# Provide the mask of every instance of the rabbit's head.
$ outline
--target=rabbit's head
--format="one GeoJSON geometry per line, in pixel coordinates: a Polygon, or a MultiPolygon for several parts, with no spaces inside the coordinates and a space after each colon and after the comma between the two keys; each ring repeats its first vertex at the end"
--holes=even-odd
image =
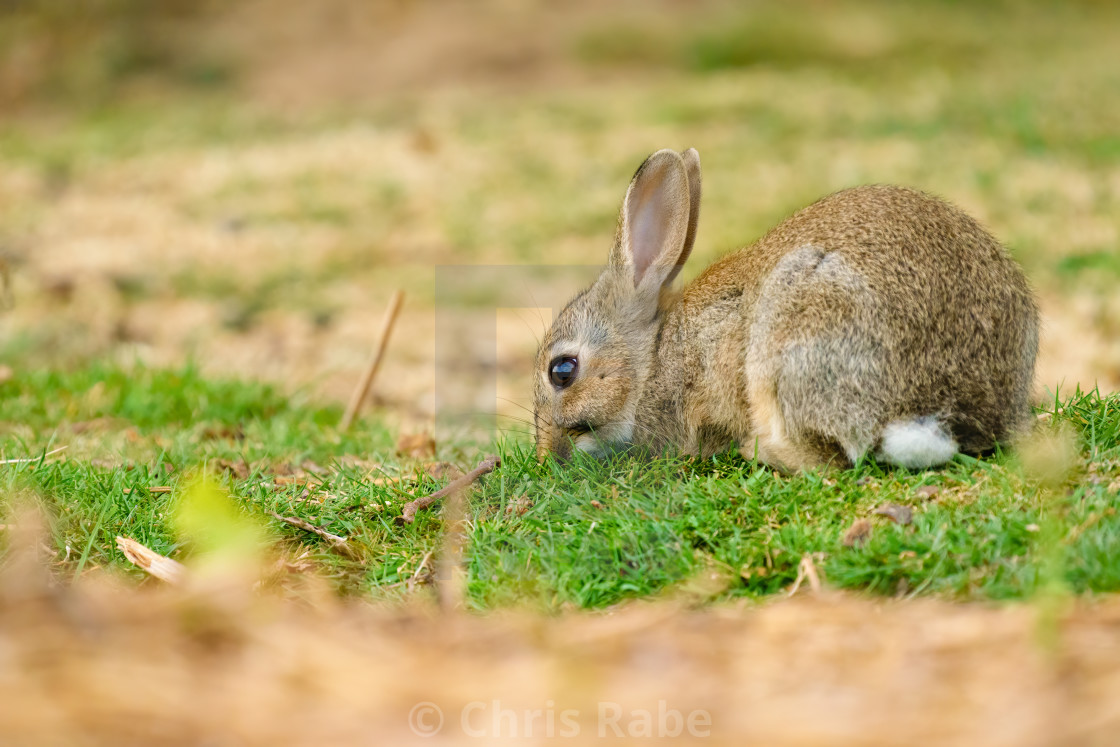
{"type": "Polygon", "coordinates": [[[604,271],[592,286],[577,296],[559,314],[540,345],[534,370],[534,415],[538,458],[550,453],[564,460],[576,449],[599,455],[629,443],[635,435],[634,413],[645,382],[653,366],[657,334],[668,289],[690,253],[695,238],[701,192],[699,155],[693,148],[681,153],[664,149],[651,155],[635,173],[622,206],[616,240],[604,271]]]}

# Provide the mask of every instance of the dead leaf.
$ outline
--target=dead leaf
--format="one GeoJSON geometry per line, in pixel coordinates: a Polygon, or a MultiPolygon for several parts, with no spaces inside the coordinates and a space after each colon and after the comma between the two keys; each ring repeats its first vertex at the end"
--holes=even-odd
{"type": "Polygon", "coordinates": [[[311,552],[306,550],[297,557],[282,555],[277,559],[273,567],[275,571],[279,572],[294,573],[301,573],[314,567],[314,563],[307,559],[311,552]]]}
{"type": "Polygon", "coordinates": [[[329,471],[311,460],[306,460],[301,463],[302,470],[315,475],[325,475],[329,471]]]}
{"type": "Polygon", "coordinates": [[[243,428],[239,425],[233,426],[225,425],[219,426],[211,426],[204,429],[200,434],[201,438],[208,440],[226,439],[231,440],[240,440],[244,439],[244,433],[243,428]]]}
{"type": "Polygon", "coordinates": [[[74,278],[67,276],[53,276],[42,279],[42,288],[45,294],[49,296],[55,301],[63,304],[68,303],[72,300],[76,285],[74,278]]]}
{"type": "Polygon", "coordinates": [[[385,466],[381,463],[362,459],[352,455],[343,455],[335,460],[336,464],[342,468],[348,468],[362,470],[367,472],[380,471],[385,466]]]}
{"type": "Polygon", "coordinates": [[[842,541],[843,545],[849,547],[859,547],[866,543],[870,536],[872,527],[870,521],[862,518],[855,521],[845,532],[842,541]]]}
{"type": "Polygon", "coordinates": [[[87,420],[74,422],[69,425],[70,431],[75,434],[81,434],[90,431],[94,431],[101,432],[109,430],[127,421],[121,420],[106,416],[87,420]]]}
{"type": "Polygon", "coordinates": [[[523,494],[508,503],[505,510],[506,515],[513,514],[517,516],[523,516],[533,506],[533,502],[528,496],[523,494]]]}
{"type": "Polygon", "coordinates": [[[275,476],[291,476],[296,475],[299,471],[295,469],[288,463],[279,463],[269,467],[268,471],[275,476]]]}
{"type": "Polygon", "coordinates": [[[595,508],[602,510],[603,508],[603,504],[597,500],[591,500],[590,505],[595,508]]]}
{"type": "Polygon", "coordinates": [[[429,155],[436,153],[439,149],[439,142],[435,136],[429,129],[423,127],[419,127],[414,130],[410,139],[410,144],[412,148],[418,152],[429,155]]]}
{"type": "Polygon", "coordinates": [[[906,525],[912,522],[913,511],[910,507],[893,503],[887,503],[875,509],[873,513],[877,515],[882,515],[886,516],[899,525],[906,525]]]}
{"type": "Polygon", "coordinates": [[[418,434],[402,434],[399,438],[396,447],[396,453],[401,456],[407,456],[420,459],[434,457],[436,450],[436,444],[434,439],[428,432],[418,434]]]}
{"type": "Polygon", "coordinates": [[[940,494],[941,490],[940,486],[930,485],[923,485],[916,489],[915,494],[920,498],[924,500],[929,500],[934,498],[940,494]]]}
{"type": "Polygon", "coordinates": [[[221,472],[227,472],[237,479],[246,479],[252,471],[244,459],[233,460],[223,459],[218,459],[213,461],[214,466],[221,472]]]}

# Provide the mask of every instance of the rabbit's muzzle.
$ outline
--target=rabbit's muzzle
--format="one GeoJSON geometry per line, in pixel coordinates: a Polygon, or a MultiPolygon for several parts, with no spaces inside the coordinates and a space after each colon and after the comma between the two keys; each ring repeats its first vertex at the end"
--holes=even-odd
{"type": "Polygon", "coordinates": [[[543,461],[550,454],[561,463],[567,462],[578,447],[578,441],[581,437],[593,432],[594,428],[590,423],[579,423],[569,426],[555,426],[546,429],[538,427],[536,448],[538,461],[543,461]]]}

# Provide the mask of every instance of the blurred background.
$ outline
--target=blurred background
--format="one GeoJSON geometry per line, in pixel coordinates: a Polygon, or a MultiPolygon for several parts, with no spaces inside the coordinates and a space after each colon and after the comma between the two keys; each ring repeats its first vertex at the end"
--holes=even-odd
{"type": "MultiPolygon", "coordinates": [[[[524,417],[532,350],[553,306],[589,280],[606,255],[627,181],[646,154],[663,147],[700,149],[706,193],[689,279],[718,255],[751,241],[798,208],[843,187],[880,181],[914,186],[951,199],[988,225],[1023,263],[1046,315],[1037,393],[1120,386],[1120,4],[1106,0],[751,0],[81,0],[0,0],[0,384],[14,372],[113,361],[163,367],[194,361],[203,373],[263,380],[344,402],[365,364],[387,302],[397,288],[408,294],[375,389],[380,415],[429,427],[441,393],[474,410],[524,417]]],[[[277,431],[213,428],[194,405],[218,391],[191,376],[147,377],[142,387],[115,368],[110,390],[143,389],[119,418],[97,425],[105,386],[92,383],[86,405],[63,398],[37,416],[49,426],[21,428],[22,407],[6,426],[11,444],[54,445],[56,412],[71,415],[65,457],[14,458],[8,473],[56,500],[53,550],[34,521],[6,512],[0,542],[13,549],[0,568],[0,734],[35,744],[185,744],[352,744],[423,741],[404,716],[430,699],[446,707],[450,733],[467,701],[581,708],[588,742],[597,700],[712,709],[717,744],[855,743],[1111,744],[1119,685],[1115,562],[1115,460],[1084,465],[1086,490],[1069,494],[1069,532],[1037,507],[1048,500],[995,470],[945,480],[943,507],[917,475],[859,488],[867,502],[892,496],[925,507],[931,541],[920,557],[886,542],[847,572],[945,575],[949,585],[894,586],[909,602],[817,591],[815,570],[796,599],[702,607],[721,582],[708,527],[751,549],[757,582],[781,547],[805,547],[830,533],[831,511],[865,511],[838,487],[807,508],[781,478],[752,495],[759,513],[708,512],[682,533],[707,565],[678,590],[583,615],[557,595],[545,616],[511,596],[509,615],[450,615],[337,601],[326,581],[340,567],[371,588],[411,594],[440,540],[440,524],[404,533],[363,502],[425,489],[429,482],[398,483],[417,460],[344,465],[312,495],[281,460],[311,444],[342,464],[349,442],[313,421],[304,432],[269,396],[233,389],[222,417],[236,418],[263,398],[277,431]],[[130,585],[93,567],[118,553],[108,538],[119,531],[181,557],[168,523],[182,468],[202,458],[236,484],[242,505],[295,512],[366,542],[368,559],[330,560],[333,548],[300,536],[253,593],[130,585]],[[960,604],[989,580],[1037,592],[1021,605],[960,604]],[[1066,542],[1079,554],[1069,566],[1085,594],[1072,602],[1058,579],[1066,542]],[[124,464],[132,420],[153,424],[124,464]],[[767,535],[745,534],[742,517],[765,517],[767,535]],[[269,601],[273,582],[299,604],[269,601]],[[778,510],[802,515],[802,524],[778,524],[778,510]]],[[[474,547],[522,549],[500,582],[533,604],[535,555],[552,542],[593,565],[554,563],[564,585],[582,586],[586,568],[634,553],[657,575],[671,535],[600,527],[592,544],[565,544],[604,506],[572,488],[569,511],[520,516],[556,488],[514,473],[474,547]]],[[[704,469],[695,490],[738,485],[704,469]]],[[[629,559],[608,588],[634,589],[629,559]]],[[[788,555],[800,575],[822,554],[788,555]]],[[[788,578],[773,572],[765,581],[783,598],[788,578]]],[[[441,442],[441,459],[464,456],[441,442]]]]}
{"type": "MultiPolygon", "coordinates": [[[[595,265],[604,259],[626,182],[645,155],[660,147],[698,147],[704,160],[705,200],[698,242],[686,279],[719,254],[749,241],[793,211],[832,191],[869,181],[906,184],[943,195],[985,222],[1021,260],[1044,302],[1045,326],[1038,396],[1059,387],[1120,388],[1120,5],[1106,1],[968,2],[589,0],[379,0],[230,0],[91,0],[78,4],[25,0],[0,3],[0,260],[6,281],[0,323],[0,362],[13,367],[63,366],[105,357],[163,365],[194,359],[204,371],[264,378],[342,400],[365,362],[383,308],[396,287],[409,294],[377,390],[381,403],[405,419],[430,420],[434,405],[436,310],[435,269],[442,265],[595,265]]],[[[458,296],[498,338],[461,334],[446,355],[463,372],[498,378],[499,410],[529,401],[525,373],[548,307],[527,284],[521,300],[506,287],[499,314],[487,286],[458,296]]],[[[566,274],[561,296],[578,288],[566,274]]]]}

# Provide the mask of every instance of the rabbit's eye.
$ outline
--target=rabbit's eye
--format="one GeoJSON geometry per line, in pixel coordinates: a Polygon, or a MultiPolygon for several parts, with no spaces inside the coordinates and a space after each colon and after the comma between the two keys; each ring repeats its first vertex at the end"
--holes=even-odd
{"type": "Polygon", "coordinates": [[[552,384],[559,389],[565,388],[573,382],[579,367],[578,358],[567,356],[560,356],[552,360],[549,367],[549,377],[552,384]]]}

